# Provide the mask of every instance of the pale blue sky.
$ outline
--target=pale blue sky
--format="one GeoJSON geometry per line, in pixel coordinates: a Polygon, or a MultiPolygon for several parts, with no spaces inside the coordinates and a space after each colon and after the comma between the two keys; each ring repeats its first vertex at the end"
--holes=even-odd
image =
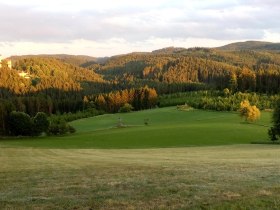
{"type": "Polygon", "coordinates": [[[7,56],[12,55],[50,53],[84,54],[95,56],[108,56],[135,51],[149,51],[169,46],[186,47],[203,46],[207,47],[220,46],[232,42],[250,40],[262,40],[276,42],[280,42],[280,27],[279,23],[280,15],[280,5],[279,0],[232,0],[228,1],[216,0],[143,0],[139,1],[125,0],[55,0],[23,0],[14,0],[6,1],[0,0],[0,54],[7,56]]]}

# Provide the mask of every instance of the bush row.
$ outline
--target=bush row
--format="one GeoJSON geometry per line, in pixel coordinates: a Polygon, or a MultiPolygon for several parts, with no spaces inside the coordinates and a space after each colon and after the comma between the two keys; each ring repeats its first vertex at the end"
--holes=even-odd
{"type": "Polygon", "coordinates": [[[239,92],[232,94],[225,91],[199,91],[195,92],[188,92],[172,94],[167,95],[163,95],[159,97],[159,106],[161,107],[174,106],[178,105],[187,104],[195,108],[222,111],[236,111],[239,109],[241,101],[246,100],[250,101],[251,104],[257,106],[260,110],[269,109],[273,109],[275,105],[275,101],[277,101],[280,97],[279,95],[271,95],[251,93],[243,93],[239,92]]]}

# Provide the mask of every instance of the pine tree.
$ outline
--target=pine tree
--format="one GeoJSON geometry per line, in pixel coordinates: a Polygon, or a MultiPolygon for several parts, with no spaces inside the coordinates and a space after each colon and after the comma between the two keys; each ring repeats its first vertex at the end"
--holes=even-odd
{"type": "Polygon", "coordinates": [[[269,136],[272,141],[277,141],[280,136],[280,100],[277,100],[274,110],[272,118],[273,126],[274,127],[271,127],[268,131],[269,136]]]}

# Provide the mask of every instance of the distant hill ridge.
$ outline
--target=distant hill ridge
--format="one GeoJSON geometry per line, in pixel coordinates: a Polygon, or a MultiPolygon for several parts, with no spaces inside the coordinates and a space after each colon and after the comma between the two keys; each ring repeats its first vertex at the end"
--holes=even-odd
{"type": "Polygon", "coordinates": [[[231,51],[248,50],[261,50],[276,51],[280,51],[280,43],[267,42],[257,41],[247,41],[243,42],[239,42],[233,43],[220,47],[215,48],[215,49],[231,51]]]}
{"type": "Polygon", "coordinates": [[[62,61],[76,66],[87,67],[93,64],[104,64],[112,58],[117,58],[125,56],[133,55],[138,56],[142,55],[159,54],[157,55],[164,54],[188,54],[199,51],[206,51],[210,52],[211,50],[234,51],[246,50],[265,51],[280,51],[280,43],[267,42],[259,41],[247,41],[243,42],[238,42],[232,43],[219,47],[210,48],[198,47],[187,48],[179,47],[168,47],[155,50],[151,52],[133,52],[125,54],[116,55],[111,57],[95,57],[84,55],[80,55],[58,54],[46,54],[32,55],[12,56],[9,58],[15,61],[20,59],[36,57],[47,58],[55,58],[62,61]]]}
{"type": "Polygon", "coordinates": [[[179,53],[188,49],[180,47],[167,47],[165,48],[164,48],[152,51],[153,54],[168,54],[179,53]]]}
{"type": "Polygon", "coordinates": [[[26,58],[54,58],[62,61],[63,62],[77,66],[85,67],[89,66],[93,64],[100,63],[104,63],[109,58],[107,57],[95,57],[84,55],[78,55],[60,54],[41,54],[37,55],[29,55],[15,56],[9,57],[14,61],[26,58]]]}

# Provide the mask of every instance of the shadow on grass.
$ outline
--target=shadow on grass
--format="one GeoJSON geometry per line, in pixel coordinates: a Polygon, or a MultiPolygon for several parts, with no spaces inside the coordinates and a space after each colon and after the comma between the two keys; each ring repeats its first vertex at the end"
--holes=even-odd
{"type": "Polygon", "coordinates": [[[276,145],[280,145],[280,141],[254,141],[250,143],[253,144],[261,144],[276,145]]]}
{"type": "Polygon", "coordinates": [[[253,122],[243,121],[244,122],[240,122],[240,124],[251,125],[259,126],[266,127],[271,127],[269,125],[261,124],[253,122]]]}

